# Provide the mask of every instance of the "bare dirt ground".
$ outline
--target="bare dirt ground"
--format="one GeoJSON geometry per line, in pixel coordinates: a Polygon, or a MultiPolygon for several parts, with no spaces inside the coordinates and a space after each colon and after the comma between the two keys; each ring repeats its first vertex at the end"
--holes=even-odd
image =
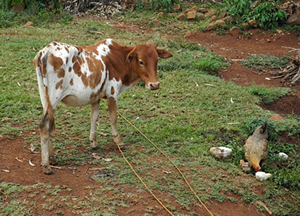
{"type": "MultiPolygon", "coordinates": [[[[289,55],[296,55],[296,52],[289,53],[289,49],[284,47],[299,48],[299,38],[292,34],[288,33],[277,34],[253,30],[253,34],[251,38],[237,38],[230,35],[217,35],[212,32],[198,32],[186,40],[199,43],[214,51],[219,55],[223,56],[231,63],[230,67],[222,71],[221,78],[227,81],[236,83],[238,85],[248,86],[254,83],[258,85],[264,85],[268,87],[282,87],[280,80],[266,80],[267,75],[260,75],[242,67],[241,62],[236,60],[246,58],[250,54],[265,54],[278,56],[289,55]]],[[[55,185],[65,185],[73,190],[67,193],[80,198],[87,196],[88,197],[92,190],[81,190],[85,186],[101,187],[100,183],[96,182],[89,177],[93,174],[88,171],[89,165],[80,166],[76,167],[76,171],[67,166],[62,169],[57,169],[55,175],[47,176],[41,173],[40,162],[40,156],[38,153],[35,158],[31,151],[24,147],[25,142],[23,137],[11,140],[6,137],[0,138],[0,181],[9,182],[14,182],[23,185],[31,185],[37,182],[55,185]],[[36,166],[29,166],[27,162],[31,159],[36,166]],[[16,157],[22,160],[23,162],[16,160],[16,157]],[[9,170],[9,172],[4,172],[1,170],[9,170]]],[[[255,206],[249,207],[240,202],[233,203],[227,200],[222,203],[213,200],[209,206],[214,215],[233,216],[251,215],[252,216],[264,215],[267,213],[259,213],[255,206]]],[[[300,85],[290,87],[298,91],[297,93],[281,99],[270,105],[260,105],[266,109],[271,110],[283,116],[293,113],[300,116],[300,85]]],[[[141,215],[145,213],[140,200],[135,200],[133,197],[129,204],[133,210],[131,215],[141,215]]],[[[146,190],[138,191],[143,198],[148,201],[150,206],[158,206],[157,203],[146,190]]],[[[195,211],[199,215],[208,215],[203,207],[195,205],[191,207],[190,211],[195,211]]],[[[37,209],[33,215],[52,215],[56,213],[41,209],[37,209]]],[[[106,146],[106,151],[112,151],[119,155],[117,147],[112,143],[106,146]]],[[[34,201],[38,204],[42,202],[34,197],[28,198],[24,192],[22,196],[30,201],[34,201]]],[[[117,215],[126,215],[123,208],[119,207],[117,211],[117,215]]],[[[125,30],[138,30],[129,24],[125,24],[125,30]]],[[[122,187],[125,192],[136,191],[136,188],[126,188],[122,187]]],[[[162,208],[156,212],[160,215],[168,215],[162,208]]],[[[74,215],[74,211],[70,213],[68,209],[63,209],[65,215],[74,215]]],[[[181,206],[173,200],[171,204],[181,209],[181,206]]],[[[255,189],[261,193],[264,191],[262,187],[258,187],[255,189]]],[[[161,192],[157,192],[159,196],[163,199],[165,195],[161,192]]],[[[24,136],[32,132],[24,131],[24,136]]],[[[38,137],[38,126],[35,131],[38,137]]],[[[289,139],[283,136],[282,139],[289,139]]],[[[37,126],[39,122],[35,122],[37,126]]],[[[190,212],[186,210],[186,213],[190,212]]]]}

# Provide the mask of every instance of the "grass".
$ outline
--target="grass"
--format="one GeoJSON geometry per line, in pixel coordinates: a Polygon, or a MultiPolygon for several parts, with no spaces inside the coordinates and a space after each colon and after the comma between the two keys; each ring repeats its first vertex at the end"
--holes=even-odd
{"type": "MultiPolygon", "coordinates": [[[[212,76],[227,65],[226,60],[200,45],[186,42],[179,38],[169,40],[159,34],[165,26],[174,22],[170,19],[160,26],[154,34],[129,33],[112,27],[109,23],[86,20],[72,20],[73,29],[64,23],[57,24],[49,23],[33,28],[25,28],[18,26],[0,29],[0,78],[1,82],[0,97],[0,122],[1,137],[15,138],[24,137],[28,147],[31,142],[39,149],[39,136],[31,134],[25,137],[23,132],[36,130],[42,113],[38,92],[36,75],[31,61],[37,52],[53,40],[80,45],[92,44],[104,38],[113,38],[122,44],[130,45],[132,41],[136,43],[157,42],[159,46],[166,48],[174,54],[173,58],[159,62],[159,74],[161,89],[155,92],[145,90],[143,85],[139,85],[119,96],[118,110],[170,156],[175,163],[182,169],[202,201],[209,205],[211,199],[221,203],[228,199],[233,202],[242,201],[252,206],[257,200],[263,200],[275,215],[299,215],[298,202],[299,194],[298,175],[300,166],[298,162],[293,163],[278,161],[276,156],[279,151],[290,152],[291,160],[299,161],[299,157],[296,153],[297,147],[293,145],[278,143],[278,133],[286,131],[292,134],[300,133],[299,122],[297,116],[291,116],[281,124],[270,122],[270,159],[263,167],[275,177],[264,183],[266,192],[263,196],[255,191],[262,183],[256,181],[251,174],[244,174],[238,166],[239,160],[244,157],[243,146],[246,139],[261,122],[265,121],[272,113],[261,109],[257,104],[262,101],[273,101],[288,94],[290,90],[286,88],[269,89],[257,86],[241,87],[212,76]],[[212,146],[230,146],[234,151],[233,156],[223,161],[215,160],[208,151],[212,146]],[[96,28],[103,33],[101,37],[88,31],[89,28],[96,28]],[[209,131],[213,131],[229,140],[227,145],[217,134],[202,134],[209,131]],[[272,167],[275,162],[280,169],[272,167]]],[[[135,187],[140,189],[144,188],[121,157],[107,150],[111,136],[98,136],[102,148],[96,152],[100,157],[113,158],[112,169],[113,177],[100,177],[96,180],[101,184],[103,188],[94,188],[91,196],[77,198],[67,194],[71,189],[66,186],[44,184],[40,183],[26,186],[3,182],[0,185],[4,195],[0,196],[0,210],[1,214],[24,215],[38,208],[42,211],[50,211],[59,215],[65,214],[64,209],[70,209],[84,215],[98,215],[100,210],[103,215],[114,215],[119,208],[123,208],[129,213],[129,202],[140,202],[144,197],[139,194],[127,193],[125,189],[135,187]],[[37,197],[42,200],[40,207],[32,199],[37,197]],[[24,203],[19,194],[26,194],[24,203]]],[[[120,134],[127,134],[122,140],[130,146],[130,151],[125,152],[128,159],[143,177],[149,187],[165,194],[169,208],[180,215],[172,199],[189,209],[197,202],[180,177],[169,163],[141,136],[121,118],[117,121],[120,134]],[[172,171],[166,175],[161,175],[162,169],[172,171]]],[[[80,166],[86,164],[107,166],[106,161],[93,159],[90,154],[86,154],[82,149],[90,150],[87,144],[90,107],[69,108],[59,105],[56,114],[56,131],[53,136],[58,165],[80,166]]],[[[97,132],[110,134],[110,126],[108,118],[107,105],[101,101],[97,132]]],[[[144,200],[146,215],[155,215],[159,211],[144,200]]],[[[135,12],[129,15],[131,22],[140,18],[135,12]]],[[[148,11],[143,16],[153,20],[154,15],[148,11]]],[[[82,186],[83,191],[91,188],[82,186]]]]}

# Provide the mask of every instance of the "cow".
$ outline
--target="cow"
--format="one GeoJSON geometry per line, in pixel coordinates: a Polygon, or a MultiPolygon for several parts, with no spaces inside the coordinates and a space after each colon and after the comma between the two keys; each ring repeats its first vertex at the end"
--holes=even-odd
{"type": "Polygon", "coordinates": [[[42,169],[45,174],[53,174],[50,165],[56,165],[54,153],[50,138],[52,132],[54,128],[54,116],[58,103],[61,102],[67,106],[76,107],[91,104],[91,126],[89,139],[93,150],[98,148],[96,137],[96,123],[99,113],[99,104],[101,98],[106,98],[108,103],[109,117],[112,129],[112,136],[115,143],[121,146],[124,145],[119,134],[116,126],[117,118],[117,103],[119,94],[124,91],[132,87],[143,80],[147,89],[154,90],[159,89],[160,85],[157,76],[157,63],[159,58],[165,59],[174,56],[165,49],[158,49],[156,43],[142,44],[134,46],[123,46],[111,39],[107,39],[90,46],[79,46],[56,42],[51,43],[43,49],[38,52],[33,61],[34,66],[36,70],[40,97],[43,108],[43,115],[39,125],[40,129],[41,145],[41,163],[42,169]]]}

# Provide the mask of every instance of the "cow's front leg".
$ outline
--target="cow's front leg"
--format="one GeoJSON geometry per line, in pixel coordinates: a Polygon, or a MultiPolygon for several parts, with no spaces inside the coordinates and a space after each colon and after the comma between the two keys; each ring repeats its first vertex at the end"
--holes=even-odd
{"type": "Polygon", "coordinates": [[[97,144],[97,139],[96,128],[96,124],[99,114],[99,105],[100,101],[96,101],[98,102],[92,104],[91,111],[91,122],[90,139],[91,146],[93,149],[97,149],[100,147],[97,144]]]}
{"type": "Polygon", "coordinates": [[[116,125],[117,119],[117,106],[116,101],[113,97],[109,97],[108,100],[108,105],[109,113],[112,129],[112,134],[114,142],[120,146],[120,147],[124,147],[125,145],[122,141],[117,129],[116,125]]]}

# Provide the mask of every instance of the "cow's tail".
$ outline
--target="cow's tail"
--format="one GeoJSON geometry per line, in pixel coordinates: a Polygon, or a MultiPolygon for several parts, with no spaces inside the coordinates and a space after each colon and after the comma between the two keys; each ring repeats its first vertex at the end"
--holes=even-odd
{"type": "Polygon", "coordinates": [[[40,125],[42,131],[45,127],[46,128],[51,132],[54,128],[54,114],[55,110],[53,108],[49,97],[48,86],[47,76],[47,72],[46,68],[47,68],[48,53],[47,51],[44,55],[42,51],[40,51],[36,56],[34,59],[34,65],[36,69],[40,98],[42,103],[43,109],[43,116],[40,125]]]}

